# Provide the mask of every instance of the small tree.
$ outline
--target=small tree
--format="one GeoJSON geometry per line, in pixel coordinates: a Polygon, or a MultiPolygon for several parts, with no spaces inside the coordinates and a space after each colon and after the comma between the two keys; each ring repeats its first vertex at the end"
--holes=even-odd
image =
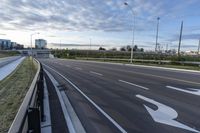
{"type": "Polygon", "coordinates": [[[105,48],[101,47],[100,46],[99,50],[107,50],[105,48]]]}
{"type": "Polygon", "coordinates": [[[120,50],[121,51],[126,51],[125,47],[121,47],[120,50]]]}

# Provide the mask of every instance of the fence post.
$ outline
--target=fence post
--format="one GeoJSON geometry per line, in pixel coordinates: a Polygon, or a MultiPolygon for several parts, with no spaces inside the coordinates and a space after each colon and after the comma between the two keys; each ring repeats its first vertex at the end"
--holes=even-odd
{"type": "Polygon", "coordinates": [[[44,121],[44,105],[43,101],[44,97],[44,87],[43,80],[44,82],[43,77],[43,70],[41,65],[41,70],[39,76],[39,81],[37,82],[38,94],[38,104],[40,108],[40,111],[41,121],[44,121]]]}
{"type": "Polygon", "coordinates": [[[40,122],[40,118],[39,109],[37,108],[33,108],[29,107],[28,112],[28,133],[41,133],[40,122]]]}

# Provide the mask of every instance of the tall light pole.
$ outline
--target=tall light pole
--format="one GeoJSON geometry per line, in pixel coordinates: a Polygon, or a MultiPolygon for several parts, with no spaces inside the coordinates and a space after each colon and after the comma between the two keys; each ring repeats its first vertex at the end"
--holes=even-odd
{"type": "Polygon", "coordinates": [[[156,41],[155,52],[157,52],[158,44],[158,39],[159,27],[159,23],[160,17],[157,17],[157,28],[156,37],[156,41]]]}
{"type": "Polygon", "coordinates": [[[32,39],[33,35],[40,34],[39,31],[38,33],[34,33],[30,35],[31,47],[31,74],[30,72],[32,78],[33,75],[33,57],[32,44],[32,39]]]}
{"type": "Polygon", "coordinates": [[[131,58],[130,63],[133,63],[133,50],[135,38],[135,14],[133,10],[126,1],[125,3],[124,1],[124,5],[128,7],[129,7],[132,12],[133,16],[133,36],[132,40],[131,53],[131,58]]]}
{"type": "Polygon", "coordinates": [[[33,35],[40,34],[39,32],[35,33],[34,33],[30,35],[31,41],[30,39],[31,43],[31,55],[33,59],[33,57],[32,44],[32,39],[33,35]]]}
{"type": "Polygon", "coordinates": [[[181,23],[180,35],[179,40],[178,53],[178,57],[180,57],[180,50],[182,37],[183,25],[183,20],[181,23]]]}
{"type": "Polygon", "coordinates": [[[91,49],[91,38],[89,39],[90,41],[90,51],[91,49]]]}
{"type": "Polygon", "coordinates": [[[198,50],[197,54],[200,55],[200,38],[199,41],[198,50]]]}

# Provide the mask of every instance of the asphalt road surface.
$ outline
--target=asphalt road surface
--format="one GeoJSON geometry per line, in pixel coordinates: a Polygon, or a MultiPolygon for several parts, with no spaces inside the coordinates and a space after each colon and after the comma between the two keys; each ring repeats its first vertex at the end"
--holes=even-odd
{"type": "Polygon", "coordinates": [[[45,69],[49,71],[60,84],[63,85],[70,100],[70,101],[74,108],[86,131],[90,133],[122,132],[137,133],[191,133],[200,132],[200,73],[194,72],[187,72],[146,67],[109,64],[91,62],[55,59],[40,59],[45,69]]]}
{"type": "Polygon", "coordinates": [[[18,59],[22,57],[20,56],[12,56],[14,57],[10,57],[0,58],[0,68],[18,59]]]}

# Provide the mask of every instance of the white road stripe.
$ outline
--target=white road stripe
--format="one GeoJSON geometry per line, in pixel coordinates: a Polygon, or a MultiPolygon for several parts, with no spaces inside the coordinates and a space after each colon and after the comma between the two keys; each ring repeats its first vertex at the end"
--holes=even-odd
{"type": "Polygon", "coordinates": [[[90,73],[95,74],[100,76],[104,75],[93,71],[90,71],[90,73]]]}
{"type": "Polygon", "coordinates": [[[80,90],[82,89],[80,89],[67,78],[52,68],[44,64],[42,64],[49,68],[55,72],[59,75],[69,83],[81,94],[94,106],[105,116],[108,120],[114,124],[116,128],[117,128],[123,133],[127,133],[127,131],[126,131],[112,118],[107,113],[102,110],[104,109],[102,109],[92,100],[84,93],[80,90]]]}
{"type": "Polygon", "coordinates": [[[180,91],[191,94],[195,95],[200,96],[200,89],[188,88],[190,90],[186,90],[179,88],[171,86],[165,86],[168,88],[180,91]]]}
{"type": "Polygon", "coordinates": [[[82,68],[76,67],[75,68],[75,69],[80,70],[82,70],[82,68]]]}
{"type": "Polygon", "coordinates": [[[118,80],[118,81],[131,85],[141,88],[147,90],[149,90],[149,88],[138,85],[133,83],[122,80],[118,80]]]}

